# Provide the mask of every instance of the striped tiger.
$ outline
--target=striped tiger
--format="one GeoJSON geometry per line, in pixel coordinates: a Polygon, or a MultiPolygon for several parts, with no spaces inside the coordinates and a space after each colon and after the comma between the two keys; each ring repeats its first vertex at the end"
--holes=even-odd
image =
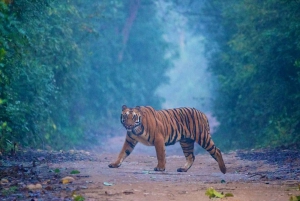
{"type": "Polygon", "coordinates": [[[124,159],[131,153],[138,142],[140,142],[145,145],[151,146],[155,146],[158,163],[154,170],[157,171],[164,171],[165,169],[166,161],[165,146],[172,145],[179,141],[186,159],[184,166],[177,169],[178,172],[187,172],[192,165],[195,159],[194,152],[194,143],[196,142],[207,151],[209,152],[212,157],[216,160],[222,173],[226,174],[226,169],[221,152],[215,145],[211,138],[208,120],[205,114],[193,108],[185,108],[187,107],[172,109],[160,110],[156,110],[149,106],[138,106],[134,108],[129,108],[125,105],[122,106],[121,122],[127,131],[126,139],[122,149],[117,159],[114,163],[109,164],[110,169],[119,167],[124,159]]]}

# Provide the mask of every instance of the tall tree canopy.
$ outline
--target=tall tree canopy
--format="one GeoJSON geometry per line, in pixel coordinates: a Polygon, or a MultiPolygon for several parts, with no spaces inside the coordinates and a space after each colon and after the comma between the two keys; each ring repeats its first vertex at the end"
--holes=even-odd
{"type": "Polygon", "coordinates": [[[47,0],[43,1],[27,0],[10,1],[0,0],[0,7],[0,147],[2,151],[11,147],[15,141],[26,146],[44,147],[48,145],[59,149],[71,147],[80,143],[97,141],[103,135],[109,135],[112,128],[119,123],[119,116],[122,103],[134,106],[148,104],[159,108],[162,100],[155,95],[155,90],[159,84],[167,81],[164,73],[170,66],[170,62],[164,57],[169,45],[163,40],[162,24],[156,16],[155,4],[151,1],[132,0],[127,2],[121,0],[87,1],[78,0],[70,1],[47,0]]]}
{"type": "MultiPolygon", "coordinates": [[[[214,104],[214,113],[219,121],[220,125],[214,137],[228,149],[257,147],[261,146],[300,145],[300,35],[300,5],[298,0],[276,0],[262,1],[242,0],[238,1],[232,0],[227,1],[214,0],[210,1],[189,1],[191,5],[185,5],[184,13],[189,17],[192,27],[197,34],[202,34],[206,36],[206,45],[210,71],[218,78],[218,91],[214,104]]],[[[177,7],[183,7],[178,2],[177,7]]]]}

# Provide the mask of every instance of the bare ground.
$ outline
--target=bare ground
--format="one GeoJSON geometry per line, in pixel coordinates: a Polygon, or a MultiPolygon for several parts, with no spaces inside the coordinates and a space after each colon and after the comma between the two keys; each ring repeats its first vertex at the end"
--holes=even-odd
{"type": "MultiPolygon", "coordinates": [[[[117,154],[77,152],[73,152],[48,156],[44,153],[35,157],[41,160],[38,166],[36,179],[26,175],[21,178],[2,174],[1,178],[8,178],[10,183],[17,182],[18,185],[23,184],[23,187],[18,191],[11,194],[0,196],[0,200],[72,200],[72,194],[82,195],[87,200],[117,200],[128,201],[132,200],[159,201],[165,200],[190,201],[201,201],[210,200],[205,193],[208,188],[211,187],[220,192],[227,193],[232,193],[234,197],[221,198],[222,200],[237,201],[272,201],[288,201],[292,195],[300,195],[299,189],[300,179],[300,164],[299,151],[287,150],[258,150],[260,151],[236,152],[231,152],[223,155],[227,168],[227,173],[224,175],[219,171],[217,163],[206,153],[197,155],[195,162],[191,169],[186,173],[175,172],[177,168],[184,164],[185,160],[184,155],[173,155],[167,156],[167,168],[165,172],[156,172],[152,170],[156,165],[157,161],[154,155],[141,154],[134,152],[123,162],[122,166],[116,169],[108,168],[108,164],[116,158],[117,154]],[[29,183],[41,183],[44,188],[34,191],[26,190],[25,185],[29,183]],[[61,178],[68,175],[74,177],[75,182],[67,184],[60,184],[61,178]],[[70,170],[79,170],[80,174],[74,175],[70,175],[70,170]],[[62,171],[58,174],[54,174],[51,170],[58,169],[62,171]],[[45,162],[42,162],[44,157],[45,162]]],[[[2,192],[8,187],[2,186],[2,192]]]]}

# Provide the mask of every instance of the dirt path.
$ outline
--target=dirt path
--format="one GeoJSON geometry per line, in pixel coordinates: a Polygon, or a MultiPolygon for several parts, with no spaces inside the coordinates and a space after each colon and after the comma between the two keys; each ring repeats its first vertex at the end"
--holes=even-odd
{"type": "MultiPolygon", "coordinates": [[[[221,200],[240,201],[288,201],[291,195],[300,195],[298,187],[300,183],[300,165],[293,157],[293,161],[287,161],[285,165],[283,161],[291,158],[282,159],[283,163],[271,163],[266,160],[262,160],[259,158],[252,158],[252,161],[240,158],[236,152],[233,152],[228,154],[224,154],[224,160],[227,166],[227,172],[225,175],[220,172],[216,162],[207,154],[201,154],[196,156],[195,162],[191,169],[186,173],[179,173],[175,170],[186,162],[183,156],[172,155],[167,157],[167,168],[165,172],[158,172],[152,171],[155,166],[157,161],[154,156],[142,155],[134,153],[127,158],[120,168],[114,169],[108,168],[108,164],[116,158],[117,154],[95,154],[96,159],[93,161],[82,160],[84,161],[56,163],[50,164],[50,168],[59,168],[76,169],[81,172],[72,185],[77,187],[76,193],[82,195],[87,200],[116,200],[129,201],[133,200],[158,201],[172,200],[183,201],[201,201],[210,200],[205,194],[206,190],[211,187],[220,192],[231,193],[235,196],[224,198],[221,200]]],[[[245,153],[243,157],[250,155],[245,153]]],[[[296,155],[296,160],[300,157],[296,155]]]]}

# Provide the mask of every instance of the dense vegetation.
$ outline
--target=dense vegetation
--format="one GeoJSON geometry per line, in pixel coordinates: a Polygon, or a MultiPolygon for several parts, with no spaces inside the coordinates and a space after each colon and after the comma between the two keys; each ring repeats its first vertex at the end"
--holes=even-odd
{"type": "MultiPolygon", "coordinates": [[[[15,142],[21,145],[42,148],[49,146],[59,149],[68,148],[88,142],[96,142],[101,136],[106,137],[113,134],[115,126],[119,124],[119,112],[122,104],[135,105],[151,105],[159,109],[163,100],[154,93],[157,87],[166,81],[165,72],[170,66],[172,58],[165,55],[174,55],[174,48],[163,39],[165,26],[156,14],[157,10],[155,2],[148,0],[143,1],[135,0],[126,1],[118,0],[89,1],[77,0],[69,1],[47,0],[42,1],[30,0],[0,0],[0,152],[12,148],[15,142]]],[[[266,146],[296,145],[300,146],[300,2],[296,0],[270,0],[266,1],[234,0],[223,1],[219,0],[200,0],[182,1],[166,0],[168,6],[187,18],[194,35],[203,35],[206,39],[206,50],[209,70],[218,80],[213,112],[220,124],[214,136],[215,141],[224,149],[251,148],[266,146]]]]}
{"type": "Polygon", "coordinates": [[[170,65],[169,61],[165,57],[165,53],[168,49],[168,45],[162,38],[161,22],[156,18],[155,4],[151,1],[129,1],[115,0],[91,1],[75,0],[69,1],[47,0],[43,1],[29,0],[12,1],[8,0],[0,0],[0,142],[0,152],[11,149],[15,142],[21,145],[42,148],[49,146],[59,149],[72,147],[83,142],[97,142],[101,135],[105,137],[112,134],[111,130],[119,121],[119,116],[122,104],[127,104],[132,106],[147,104],[159,108],[162,100],[154,94],[156,87],[167,80],[164,73],[170,65]]]}
{"type": "Polygon", "coordinates": [[[206,37],[207,55],[209,59],[209,69],[218,79],[218,90],[214,105],[214,113],[219,121],[220,125],[214,137],[221,144],[228,149],[241,148],[251,148],[265,146],[283,146],[295,145],[300,147],[300,23],[300,0],[271,0],[265,1],[253,0],[228,0],[230,1],[212,0],[210,1],[190,1],[191,5],[184,5],[189,9],[185,10],[186,16],[190,18],[192,27],[196,33],[203,33],[206,37]]]}

